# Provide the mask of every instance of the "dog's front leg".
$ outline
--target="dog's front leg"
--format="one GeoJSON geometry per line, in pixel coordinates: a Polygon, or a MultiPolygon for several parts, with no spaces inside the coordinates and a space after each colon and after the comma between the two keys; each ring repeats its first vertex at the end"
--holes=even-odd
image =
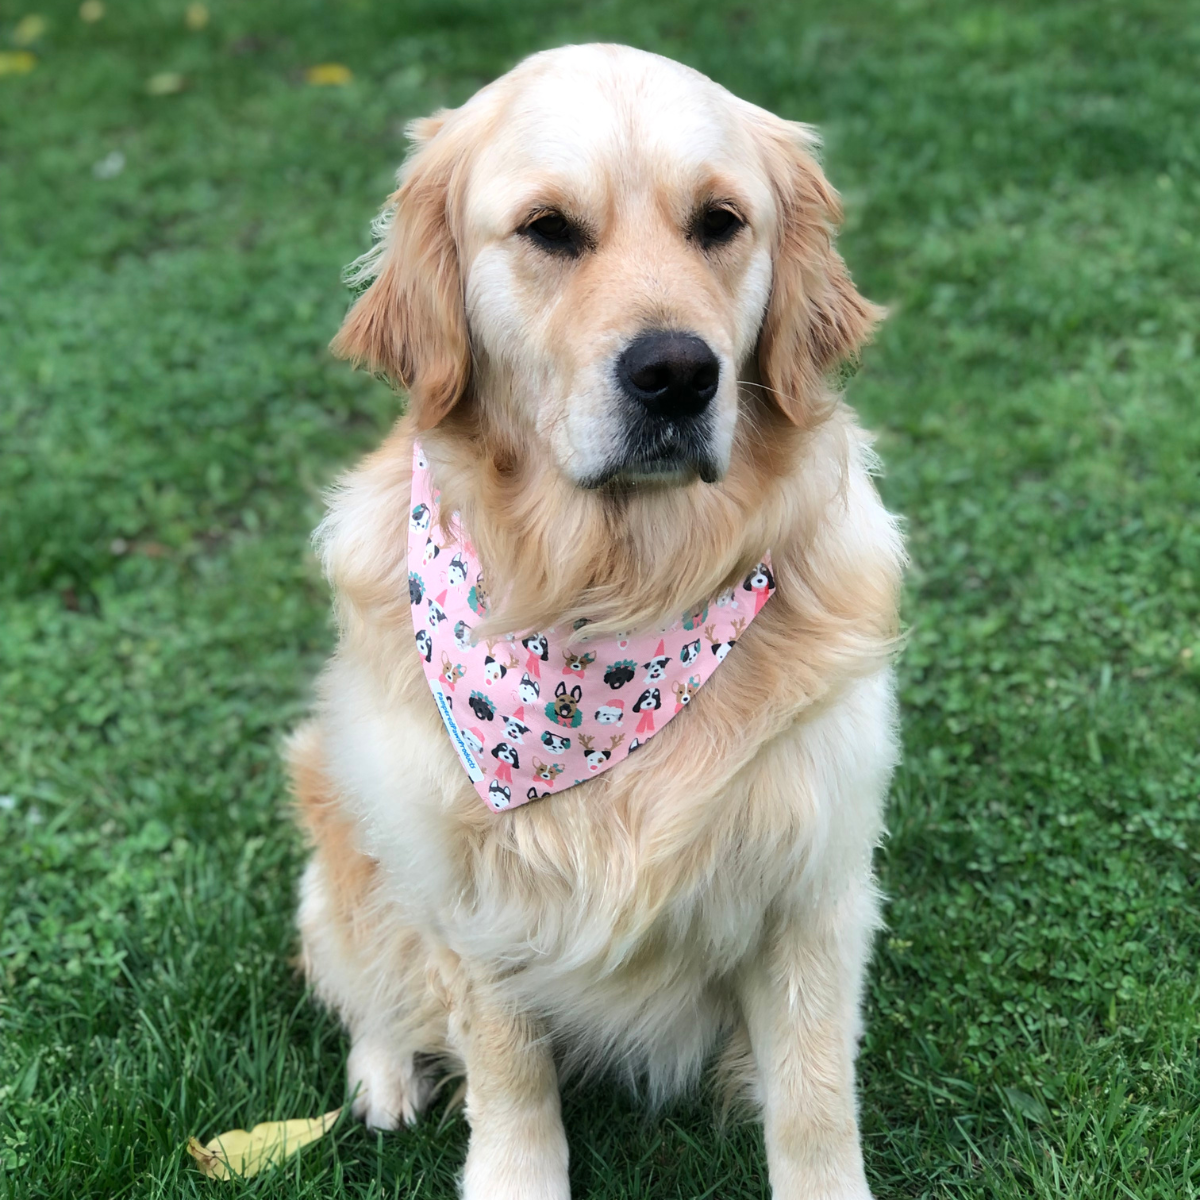
{"type": "Polygon", "coordinates": [[[876,909],[869,885],[864,884],[838,904],[794,916],[783,924],[742,979],[740,993],[753,1053],[763,1111],[765,1143],[773,1200],[870,1200],[859,1140],[854,1072],[862,979],[876,909]]]}
{"type": "Polygon", "coordinates": [[[466,1066],[466,1114],[471,1131],[462,1189],[463,1200],[569,1200],[568,1155],[555,1067],[545,1031],[531,1017],[515,1012],[485,984],[472,982],[455,989],[450,1025],[451,1040],[466,1066]]]}

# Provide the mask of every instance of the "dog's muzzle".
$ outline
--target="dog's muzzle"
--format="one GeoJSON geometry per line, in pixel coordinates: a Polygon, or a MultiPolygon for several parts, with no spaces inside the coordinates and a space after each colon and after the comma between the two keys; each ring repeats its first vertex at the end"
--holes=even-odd
{"type": "Polygon", "coordinates": [[[681,481],[697,475],[706,482],[715,482],[720,476],[712,445],[711,408],[720,381],[721,363],[706,341],[686,332],[654,331],[639,336],[626,347],[615,363],[616,381],[623,400],[624,449],[596,485],[620,477],[681,481]]]}

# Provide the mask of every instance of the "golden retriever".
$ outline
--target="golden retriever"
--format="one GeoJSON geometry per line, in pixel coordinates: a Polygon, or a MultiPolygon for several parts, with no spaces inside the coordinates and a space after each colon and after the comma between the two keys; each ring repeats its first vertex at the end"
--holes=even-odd
{"type": "Polygon", "coordinates": [[[715,1057],[761,1108],[771,1185],[778,1200],[867,1198],[853,1082],[863,976],[879,914],[871,860],[897,747],[892,671],[903,544],[872,483],[873,451],[830,380],[882,315],[857,293],[832,242],[840,204],[814,157],[815,133],[740,100],[699,73],[657,56],[609,44],[538,53],[452,111],[413,124],[413,148],[355,277],[365,287],[334,342],[334,351],[405,386],[409,409],[384,444],[339,483],[317,537],[335,596],[341,640],[320,682],[316,717],[293,736],[289,756],[300,816],[312,843],[298,911],[307,977],[352,1035],[347,1077],[355,1111],[375,1128],[413,1121],[430,1095],[429,1062],[463,1072],[470,1139],[461,1188],[467,1200],[561,1200],[570,1194],[558,1078],[567,1069],[615,1068],[657,1101],[687,1087],[715,1057]],[[597,631],[648,629],[733,585],[769,551],[778,590],[709,681],[637,754],[578,786],[500,814],[482,804],[447,737],[415,651],[406,555],[413,445],[418,433],[447,512],[459,513],[489,580],[490,610],[475,635],[502,636],[587,619],[597,631]],[[681,353],[692,365],[685,413],[641,408],[622,372],[633,347],[669,374],[681,353]]]}

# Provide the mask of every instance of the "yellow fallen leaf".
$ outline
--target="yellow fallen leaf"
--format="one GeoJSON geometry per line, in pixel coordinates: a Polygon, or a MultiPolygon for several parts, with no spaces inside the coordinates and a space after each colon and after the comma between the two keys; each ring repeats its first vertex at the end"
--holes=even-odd
{"type": "Polygon", "coordinates": [[[188,29],[195,31],[199,31],[205,28],[209,22],[210,16],[209,10],[205,4],[197,2],[189,4],[185,12],[185,23],[188,29]]]}
{"type": "Polygon", "coordinates": [[[265,1168],[282,1162],[285,1158],[318,1139],[333,1126],[341,1112],[340,1108],[315,1119],[298,1119],[258,1124],[249,1132],[238,1129],[219,1135],[203,1146],[195,1137],[189,1138],[187,1148],[205,1177],[224,1180],[235,1176],[252,1177],[265,1168]]]}
{"type": "Polygon", "coordinates": [[[146,90],[150,95],[159,96],[175,94],[183,91],[186,86],[185,76],[175,72],[163,72],[151,76],[146,83],[146,90]]]}
{"type": "Polygon", "coordinates": [[[341,86],[350,82],[353,78],[352,72],[345,66],[339,63],[325,63],[310,67],[306,72],[306,77],[308,84],[316,86],[341,86]]]}
{"type": "Polygon", "coordinates": [[[26,50],[12,52],[0,51],[0,76],[19,74],[26,74],[32,71],[36,65],[37,60],[35,55],[26,50]]]}
{"type": "Polygon", "coordinates": [[[85,0],[79,10],[79,16],[85,23],[95,23],[102,19],[105,14],[105,7],[101,0],[85,0]]]}
{"type": "Polygon", "coordinates": [[[28,46],[37,40],[45,33],[47,26],[45,18],[37,14],[29,14],[19,21],[13,31],[12,38],[15,43],[20,46],[28,46]]]}

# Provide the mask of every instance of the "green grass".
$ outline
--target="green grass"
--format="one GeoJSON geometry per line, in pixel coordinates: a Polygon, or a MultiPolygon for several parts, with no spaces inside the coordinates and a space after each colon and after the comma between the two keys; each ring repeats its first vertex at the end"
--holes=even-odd
{"type": "MultiPolygon", "coordinates": [[[[1026,0],[986,6],[945,0],[761,0],[756,4],[438,0],[213,0],[206,30],[185,29],[182,0],[112,1],[99,24],[79,21],[75,0],[36,0],[48,22],[32,73],[0,78],[0,796],[0,1196],[33,1200],[212,1195],[182,1151],[185,1138],[340,1104],[345,1040],[296,979],[291,911],[302,849],[285,816],[278,739],[305,710],[312,677],[332,642],[326,591],[305,544],[328,479],[379,438],[398,408],[386,389],[330,360],[324,348],[346,305],[338,270],[367,245],[367,223],[401,155],[403,120],[467,95],[533,48],[596,37],[629,41],[691,62],[750,99],[824,127],[829,171],[848,201],[844,250],[863,288],[894,311],[850,393],[881,439],[887,501],[906,516],[913,555],[902,671],[906,752],[878,865],[890,904],[872,975],[861,1074],[867,1167],[880,1196],[1169,1200],[1200,1195],[1198,1006],[1200,945],[1200,354],[1200,16],[1189,0],[1026,0]],[[344,61],[355,77],[346,88],[306,87],[304,67],[344,61]],[[188,79],[180,95],[148,96],[145,79],[168,70],[188,79]],[[92,164],[121,153],[122,172],[98,179],[92,164]]],[[[753,1125],[716,1133],[704,1097],[654,1117],[605,1087],[567,1095],[576,1197],[767,1197],[760,1138],[753,1125]]],[[[218,1189],[226,1197],[451,1196],[467,1133],[460,1117],[381,1137],[347,1122],[280,1172],[218,1189]]],[[[23,9],[0,8],[2,49],[23,9]]]]}

